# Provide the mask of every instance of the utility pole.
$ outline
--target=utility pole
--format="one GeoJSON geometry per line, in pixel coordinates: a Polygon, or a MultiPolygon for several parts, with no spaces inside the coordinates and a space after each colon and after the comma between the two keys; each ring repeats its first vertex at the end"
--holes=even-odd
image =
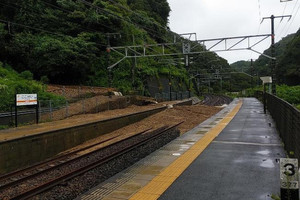
{"type": "Polygon", "coordinates": [[[250,69],[251,73],[251,88],[253,88],[253,68],[254,70],[253,65],[253,59],[251,59],[251,65],[250,69]]]}
{"type": "MultiPolygon", "coordinates": [[[[135,89],[135,70],[137,63],[136,53],[135,52],[132,62],[133,62],[132,67],[132,71],[131,69],[132,75],[132,87],[135,92],[136,87],[135,89]]],[[[132,35],[133,43],[134,46],[135,44],[135,37],[136,36],[132,35]]],[[[136,50],[134,47],[134,51],[136,50]]]]}
{"type": "MultiPolygon", "coordinates": [[[[120,33],[106,33],[107,39],[107,46],[106,50],[107,54],[107,58],[108,74],[108,87],[111,88],[112,88],[112,70],[113,69],[109,68],[110,64],[110,53],[111,51],[110,38],[113,36],[115,39],[117,35],[120,37],[121,37],[120,33]]],[[[111,99],[111,91],[109,91],[109,96],[111,99]]]]}
{"type": "Polygon", "coordinates": [[[290,20],[292,16],[290,15],[277,16],[271,15],[271,17],[265,17],[263,18],[261,23],[266,19],[271,19],[271,58],[272,56],[271,63],[271,67],[272,85],[272,92],[275,96],[276,94],[276,66],[275,49],[275,34],[274,23],[274,19],[279,18],[282,20],[285,18],[289,18],[289,20],[290,20]]]}
{"type": "Polygon", "coordinates": [[[169,98],[171,102],[172,100],[172,84],[171,79],[170,66],[169,69],[169,98]]]}

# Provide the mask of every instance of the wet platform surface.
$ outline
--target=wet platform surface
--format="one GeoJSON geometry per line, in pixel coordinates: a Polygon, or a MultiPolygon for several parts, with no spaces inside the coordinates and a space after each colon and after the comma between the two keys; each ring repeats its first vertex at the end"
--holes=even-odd
{"type": "Polygon", "coordinates": [[[123,171],[92,189],[76,199],[102,199],[106,200],[137,199],[184,200],[189,199],[206,200],[210,199],[215,200],[223,199],[238,200],[270,200],[272,195],[278,195],[280,190],[279,175],[279,164],[276,160],[285,156],[281,141],[276,131],[275,126],[270,116],[263,114],[263,106],[256,98],[245,98],[241,108],[239,108],[239,102],[236,100],[216,115],[170,143],[135,164],[131,167],[123,171]]]}
{"type": "MultiPolygon", "coordinates": [[[[170,180],[175,177],[176,178],[181,174],[184,169],[177,166],[170,170],[167,169],[173,164],[173,165],[183,157],[182,155],[188,152],[197,142],[201,141],[208,131],[214,128],[216,124],[220,123],[229,112],[231,110],[236,106],[238,101],[235,101],[233,104],[224,109],[216,115],[205,121],[193,129],[146,157],[132,166],[97,186],[76,199],[102,199],[106,200],[127,199],[133,198],[134,194],[136,194],[142,189],[146,187],[151,181],[156,180],[158,184],[154,186],[160,189],[150,188],[156,192],[165,190],[170,184],[170,180]],[[166,172],[164,176],[161,176],[162,172],[166,172]]],[[[189,158],[183,159],[183,165],[189,166],[187,160],[194,159],[197,155],[193,153],[189,158]]],[[[137,197],[137,199],[156,199],[160,196],[156,195],[137,197]]]]}
{"type": "Polygon", "coordinates": [[[204,151],[159,198],[160,200],[173,199],[171,200],[182,199],[204,199],[221,200],[226,199],[235,200],[266,200],[271,199],[271,195],[278,195],[280,190],[279,171],[279,166],[278,159],[285,156],[281,141],[275,129],[275,125],[269,115],[264,115],[262,105],[257,99],[251,98],[245,98],[241,108],[234,118],[215,140],[204,151]]]}

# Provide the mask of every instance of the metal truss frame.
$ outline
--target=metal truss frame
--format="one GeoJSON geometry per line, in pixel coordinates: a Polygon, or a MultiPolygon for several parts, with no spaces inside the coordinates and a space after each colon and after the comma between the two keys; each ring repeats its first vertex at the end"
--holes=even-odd
{"type": "Polygon", "coordinates": [[[246,50],[250,50],[254,52],[262,55],[270,59],[276,60],[274,58],[252,49],[257,45],[272,35],[270,34],[264,34],[262,35],[253,35],[233,37],[222,38],[199,40],[193,41],[185,40],[181,42],[167,43],[152,44],[136,45],[129,46],[109,47],[111,51],[123,57],[118,61],[112,65],[108,66],[109,71],[110,70],[127,58],[150,57],[174,56],[189,55],[207,53],[207,51],[219,52],[226,51],[246,50]],[[205,50],[201,51],[197,51],[196,48],[201,45],[205,47],[205,50]],[[252,38],[260,38],[258,42],[250,43],[252,38]],[[247,45],[243,44],[246,47],[236,47],[242,43],[247,40],[247,45]],[[180,49],[184,50],[180,53],[178,53],[178,49],[180,49]],[[208,48],[207,43],[208,43],[212,43],[208,48]],[[227,44],[229,41],[233,42],[229,45],[227,44]],[[217,49],[221,44],[221,48],[217,49]]]}

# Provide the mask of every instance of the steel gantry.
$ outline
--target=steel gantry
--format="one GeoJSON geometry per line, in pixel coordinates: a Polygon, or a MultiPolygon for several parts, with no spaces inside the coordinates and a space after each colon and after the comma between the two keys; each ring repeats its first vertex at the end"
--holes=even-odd
{"type": "Polygon", "coordinates": [[[187,55],[200,54],[204,53],[208,51],[220,52],[224,51],[245,50],[250,50],[260,54],[264,56],[274,60],[275,58],[257,51],[252,48],[257,45],[272,35],[270,34],[265,34],[261,35],[253,35],[233,37],[220,38],[199,40],[192,41],[184,40],[180,42],[168,43],[151,44],[137,45],[125,46],[113,47],[109,47],[111,52],[114,52],[122,57],[116,62],[108,67],[109,71],[110,70],[127,58],[142,57],[151,57],[174,56],[187,55]],[[199,51],[197,47],[201,47],[201,46],[205,48],[199,51]],[[259,38],[259,40],[254,42],[251,40],[259,38]],[[182,49],[182,52],[178,52],[178,49],[182,49]],[[242,44],[244,47],[237,47],[242,44]],[[228,45],[230,40],[231,44],[228,45]]]}

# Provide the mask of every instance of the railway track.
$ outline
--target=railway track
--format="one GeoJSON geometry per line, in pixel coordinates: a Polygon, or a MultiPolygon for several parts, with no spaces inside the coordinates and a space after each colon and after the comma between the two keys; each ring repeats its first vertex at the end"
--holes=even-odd
{"type": "Polygon", "coordinates": [[[100,146],[106,142],[110,142],[118,137],[113,137],[99,142],[83,148],[30,167],[22,170],[16,171],[0,177],[0,199],[27,199],[50,189],[60,184],[65,183],[73,178],[83,174],[116,158],[161,136],[168,131],[175,129],[180,123],[170,127],[165,126],[155,130],[146,130],[117,141],[104,147],[100,146]]]}
{"type": "Polygon", "coordinates": [[[202,104],[212,106],[221,106],[225,104],[229,104],[232,100],[232,98],[226,96],[214,94],[204,94],[204,101],[203,99],[202,104]]]}

